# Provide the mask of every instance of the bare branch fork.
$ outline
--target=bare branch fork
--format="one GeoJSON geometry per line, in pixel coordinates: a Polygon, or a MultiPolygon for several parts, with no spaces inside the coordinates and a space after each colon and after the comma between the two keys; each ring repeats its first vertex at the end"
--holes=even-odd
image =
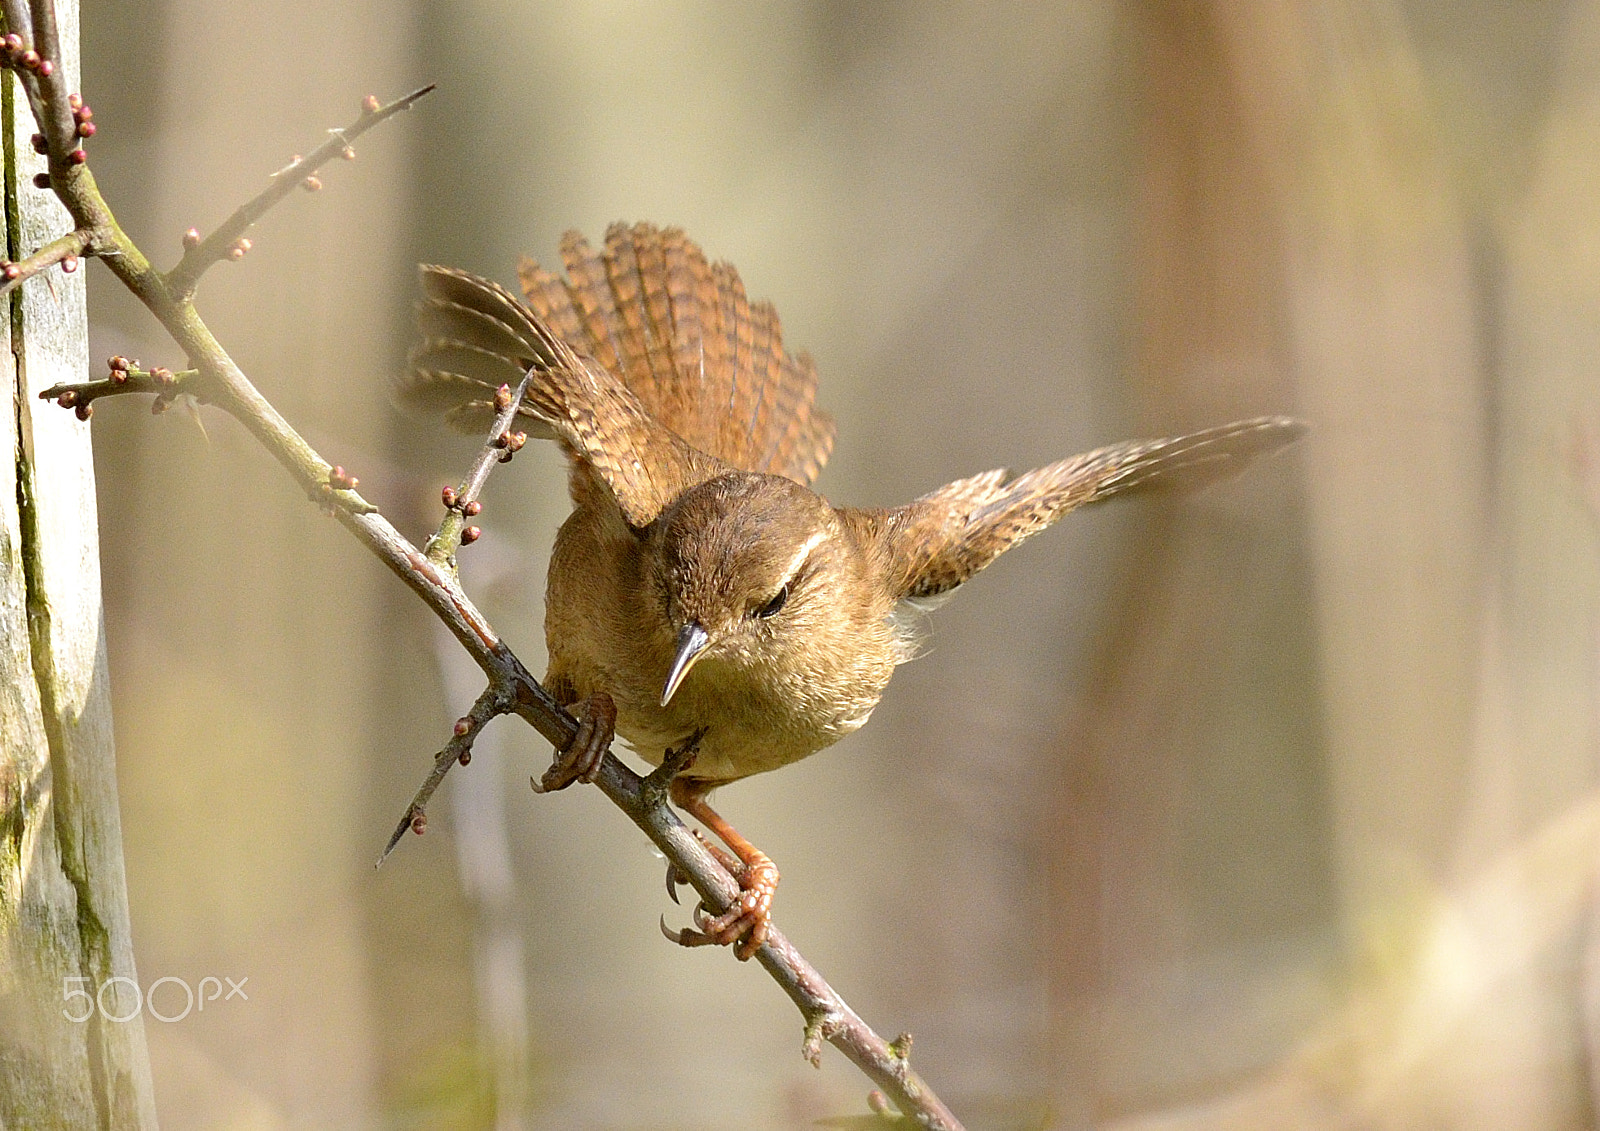
{"type": "MultiPolygon", "coordinates": [[[[560,751],[574,740],[580,725],[548,695],[461,589],[453,556],[478,533],[466,520],[479,513],[477,494],[493,464],[509,459],[526,437],[508,430],[523,389],[501,391],[495,427],[461,489],[444,491],[447,514],[424,552],[416,547],[356,491],[357,480],[316,452],[257,390],[206,326],[192,301],[200,278],[216,261],[241,258],[250,245],[243,232],[297,185],[316,189],[315,171],[335,156],[349,156],[352,139],[414,103],[431,85],[384,106],[369,96],[359,117],[305,157],[297,157],[273,176],[271,185],[203,239],[193,228],[184,236],[185,254],[173,270],[161,274],[120,227],[94,182],[82,143],[96,132],[91,109],[67,87],[58,67],[59,43],[52,0],[0,0],[8,34],[0,42],[0,66],[17,74],[41,131],[34,141],[49,163],[35,183],[53,189],[72,218],[75,230],[18,261],[0,263],[0,294],[53,266],[75,270],[80,256],[95,255],[144,303],[188,357],[192,369],[174,373],[114,357],[107,378],[56,386],[40,394],[86,417],[97,398],[135,392],[154,393],[158,407],[187,392],[228,412],[260,441],[299,485],[393,571],[441,619],[488,677],[488,687],[455,728],[388,848],[409,828],[422,831],[426,802],[451,765],[469,760],[472,742],[487,722],[501,714],[518,714],[560,751]]],[[[818,1064],[823,1040],[833,1044],[883,1090],[868,1097],[874,1111],[885,1113],[884,1095],[921,1127],[959,1131],[961,1124],[908,1065],[909,1036],[886,1043],[855,1013],[775,927],[755,957],[800,1009],[805,1021],[804,1056],[818,1064]]],[[[677,876],[690,883],[708,907],[721,911],[739,895],[739,883],[665,804],[663,782],[639,777],[608,752],[594,783],[662,850],[677,876]]]]}

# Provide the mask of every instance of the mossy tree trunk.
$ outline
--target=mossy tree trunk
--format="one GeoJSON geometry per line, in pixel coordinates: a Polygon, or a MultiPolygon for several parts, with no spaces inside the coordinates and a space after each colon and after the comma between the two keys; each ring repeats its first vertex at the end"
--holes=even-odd
{"type": "MultiPolygon", "coordinates": [[[[83,275],[53,271],[31,280],[5,299],[0,364],[11,395],[0,398],[0,440],[9,454],[0,483],[0,1127],[155,1128],[155,1110],[132,950],[116,787],[89,424],[36,398],[37,389],[84,376],[87,365],[87,327],[83,275]]],[[[31,180],[44,166],[28,142],[35,127],[14,76],[3,74],[6,259],[16,259],[67,230],[66,212],[31,180]]],[[[59,8],[66,67],[76,89],[77,4],[62,0],[59,8]]]]}

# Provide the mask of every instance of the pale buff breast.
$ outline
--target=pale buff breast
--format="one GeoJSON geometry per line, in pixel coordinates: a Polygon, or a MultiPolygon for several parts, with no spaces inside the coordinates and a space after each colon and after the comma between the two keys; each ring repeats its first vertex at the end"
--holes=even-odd
{"type": "Polygon", "coordinates": [[[827,747],[865,723],[882,694],[884,680],[867,683],[856,696],[842,696],[831,688],[775,685],[713,658],[693,669],[667,707],[660,707],[658,695],[641,702],[618,703],[617,730],[648,763],[660,764],[667,748],[680,746],[692,733],[705,728],[697,756],[686,776],[713,781],[729,781],[779,768],[827,747]]]}

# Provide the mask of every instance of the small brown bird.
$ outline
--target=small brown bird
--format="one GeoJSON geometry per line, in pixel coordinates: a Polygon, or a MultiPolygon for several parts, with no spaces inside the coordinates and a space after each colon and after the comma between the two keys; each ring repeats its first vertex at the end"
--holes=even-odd
{"type": "Polygon", "coordinates": [[[592,778],[614,730],[653,765],[692,742],[695,756],[672,781],[671,798],[732,848],[743,894],[731,909],[676,937],[685,944],[732,943],[748,958],[765,940],[777,868],[705,803],[711,788],[799,760],[864,725],[898,665],[914,654],[903,606],[941,598],[1008,549],[1079,506],[1159,482],[1189,485],[1225,474],[1301,435],[1303,425],[1278,416],[1247,420],[1176,438],[1113,445],[1014,477],[999,469],[948,484],[898,508],[836,507],[808,488],[832,451],[834,421],[815,405],[816,372],[808,355],[786,353],[773,306],[749,301],[733,267],[711,262],[679,229],[612,225],[598,254],[575,232],[562,240],[565,281],[526,260],[519,271],[525,303],[492,282],[444,267],[424,266],[418,315],[422,337],[400,386],[400,399],[472,431],[488,428],[496,389],[535,371],[521,406],[530,434],[555,439],[568,457],[573,511],[559,530],[547,578],[548,691],[580,716],[584,727],[542,779],[547,790],[592,778]]]}

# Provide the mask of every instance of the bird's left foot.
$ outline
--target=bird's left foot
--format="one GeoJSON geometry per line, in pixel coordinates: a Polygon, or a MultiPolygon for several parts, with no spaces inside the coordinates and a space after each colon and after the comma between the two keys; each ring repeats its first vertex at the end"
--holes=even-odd
{"type": "Polygon", "coordinates": [[[695,927],[672,931],[663,926],[663,931],[669,939],[683,946],[733,945],[737,956],[741,961],[750,959],[767,940],[770,930],[770,909],[779,879],[779,871],[770,859],[757,851],[736,873],[741,889],[740,895],[720,915],[712,916],[703,903],[697,907],[694,915],[695,927]]]}
{"type": "Polygon", "coordinates": [[[570,709],[579,720],[579,729],[571,742],[557,756],[550,767],[533,786],[535,792],[550,792],[565,788],[575,782],[593,784],[605,754],[615,736],[616,706],[610,695],[604,692],[597,692],[570,709]]]}
{"type": "Polygon", "coordinates": [[[770,918],[771,905],[779,880],[779,872],[770,858],[755,847],[705,802],[705,786],[679,778],[672,783],[673,800],[712,831],[737,856],[735,861],[702,836],[702,841],[718,860],[739,881],[740,893],[721,914],[712,915],[702,902],[697,908],[694,916],[695,928],[673,932],[664,930],[670,938],[684,946],[733,945],[737,956],[741,961],[749,959],[767,940],[771,929],[770,918]]]}

